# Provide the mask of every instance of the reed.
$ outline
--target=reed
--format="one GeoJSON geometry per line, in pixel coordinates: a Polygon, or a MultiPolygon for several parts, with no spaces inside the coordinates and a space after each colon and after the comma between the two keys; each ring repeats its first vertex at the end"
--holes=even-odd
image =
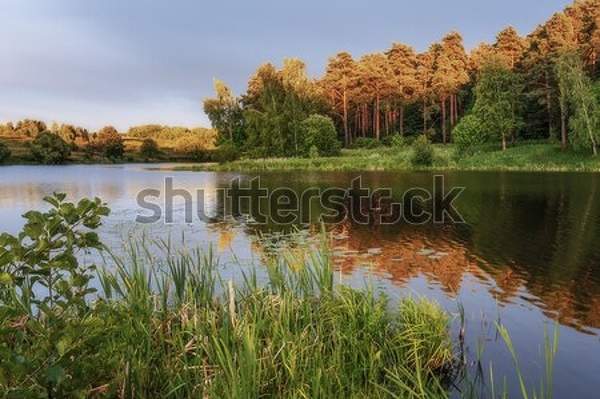
{"type": "MultiPolygon", "coordinates": [[[[20,235],[0,234],[0,397],[13,398],[113,397],[126,398],[248,398],[271,397],[300,398],[447,398],[451,393],[473,398],[480,378],[470,379],[464,349],[464,311],[459,307],[461,324],[458,345],[454,345],[450,333],[450,315],[427,299],[406,298],[394,303],[370,285],[358,290],[336,283],[326,237],[321,244],[301,248],[294,246],[266,255],[260,268],[242,268],[233,282],[211,250],[175,250],[170,240],[151,241],[146,237],[126,243],[124,254],[119,257],[107,251],[106,266],[98,270],[93,264],[80,264],[77,253],[105,249],[93,231],[109,209],[98,199],[67,203],[63,193],[45,199],[53,208],[45,213],[31,211],[24,216],[28,221],[20,235]]],[[[552,339],[546,333],[546,370],[538,389],[528,390],[516,353],[506,327],[495,325],[513,359],[522,398],[552,398],[553,365],[558,343],[557,328],[552,339]]],[[[482,387],[496,399],[495,376],[490,366],[490,385],[482,387]]],[[[508,396],[505,385],[499,397],[508,396]]]]}
{"type": "MultiPolygon", "coordinates": [[[[46,341],[43,323],[35,324],[35,312],[29,313],[27,323],[18,327],[21,340],[3,339],[3,346],[19,351],[31,364],[21,370],[3,368],[0,387],[4,396],[65,396],[250,398],[267,397],[311,398],[316,397],[391,397],[414,398],[447,397],[448,386],[445,382],[456,362],[449,331],[449,317],[437,304],[424,300],[406,299],[394,305],[383,295],[370,288],[357,290],[335,284],[328,252],[319,250],[301,258],[290,253],[272,257],[267,263],[266,281],[253,270],[244,271],[236,283],[221,277],[219,262],[210,251],[173,251],[168,243],[163,244],[163,254],[157,256],[143,243],[129,243],[127,253],[124,257],[111,256],[110,266],[98,271],[99,291],[83,312],[59,312],[60,323],[73,326],[73,334],[58,340],[62,348],[55,357],[56,348],[40,349],[46,341]],[[48,368],[58,375],[48,383],[48,368]]],[[[14,326],[20,301],[11,302],[12,316],[4,320],[3,327],[14,326]]]]}

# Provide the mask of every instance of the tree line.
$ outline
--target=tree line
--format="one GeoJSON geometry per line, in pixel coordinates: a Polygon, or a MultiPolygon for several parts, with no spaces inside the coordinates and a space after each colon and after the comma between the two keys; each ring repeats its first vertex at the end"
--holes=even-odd
{"type": "Polygon", "coordinates": [[[6,143],[16,140],[23,142],[29,153],[26,160],[45,164],[58,164],[66,162],[73,153],[78,152],[85,161],[98,161],[102,160],[113,161],[125,160],[131,153],[131,149],[126,148],[126,141],[135,141],[131,146],[135,147],[136,159],[148,160],[169,159],[174,157],[192,160],[206,160],[208,154],[214,149],[215,133],[212,129],[156,125],[148,125],[132,126],[124,135],[112,126],[106,126],[93,133],[80,126],[54,123],[49,126],[43,121],[26,119],[13,123],[0,124],[0,147],[0,163],[11,158],[11,149],[6,143]],[[127,156],[126,150],[130,152],[127,156]]]}
{"type": "Polygon", "coordinates": [[[494,43],[482,43],[467,53],[460,33],[452,31],[422,53],[403,43],[394,43],[385,51],[365,55],[357,59],[347,52],[340,52],[329,59],[323,75],[316,79],[307,77],[305,64],[300,59],[286,59],[280,69],[269,63],[260,66],[249,80],[246,92],[238,97],[221,81],[215,81],[216,96],[204,100],[204,109],[223,142],[243,149],[251,156],[302,156],[306,132],[302,128],[302,121],[314,114],[328,116],[335,125],[338,137],[347,148],[365,140],[383,141],[391,136],[425,134],[430,140],[443,143],[458,142],[463,145],[496,139],[504,148],[519,139],[557,139],[565,149],[570,146],[589,149],[595,153],[600,133],[600,117],[598,113],[598,56],[600,52],[600,2],[596,0],[578,0],[561,12],[556,13],[527,36],[522,36],[511,26],[499,32],[494,43]],[[461,124],[465,115],[470,117],[461,124]]]}

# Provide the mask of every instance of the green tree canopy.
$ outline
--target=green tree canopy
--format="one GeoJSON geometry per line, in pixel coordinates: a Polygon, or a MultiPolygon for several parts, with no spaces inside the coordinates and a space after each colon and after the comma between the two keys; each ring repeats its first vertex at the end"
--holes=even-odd
{"type": "Polygon", "coordinates": [[[339,154],[341,146],[341,144],[337,138],[337,134],[334,123],[329,117],[315,114],[310,116],[303,121],[301,126],[304,139],[302,154],[304,156],[309,156],[312,150],[316,149],[319,156],[334,156],[339,154]]]}
{"type": "Polygon", "coordinates": [[[39,134],[30,144],[31,154],[36,161],[40,163],[50,165],[63,164],[68,158],[71,152],[71,146],[57,135],[46,131],[39,134]]]}

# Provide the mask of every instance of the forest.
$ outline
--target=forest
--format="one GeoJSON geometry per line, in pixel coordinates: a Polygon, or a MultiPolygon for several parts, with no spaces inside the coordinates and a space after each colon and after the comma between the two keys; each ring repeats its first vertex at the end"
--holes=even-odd
{"type": "Polygon", "coordinates": [[[452,31],[421,53],[405,43],[393,42],[387,50],[355,57],[343,50],[328,59],[323,75],[315,78],[308,76],[306,64],[298,58],[284,59],[280,67],[270,63],[261,64],[248,80],[246,91],[238,96],[223,81],[215,80],[215,96],[202,102],[213,129],[153,125],[133,126],[126,132],[117,132],[111,125],[94,132],[68,124],[51,124],[29,119],[0,125],[0,163],[26,163],[184,161],[196,162],[226,164],[240,158],[244,161],[229,167],[255,169],[252,159],[284,158],[286,166],[315,167],[296,160],[333,157],[328,166],[362,171],[377,159],[376,169],[424,167],[451,169],[506,169],[535,170],[541,165],[544,170],[600,170],[596,157],[600,140],[600,73],[597,66],[600,49],[600,0],[578,0],[523,37],[510,25],[498,33],[493,43],[482,43],[467,52],[460,32],[452,31]],[[495,154],[508,149],[509,157],[495,154]],[[360,152],[377,148],[378,154],[360,152]],[[469,159],[463,165],[455,161],[469,159]]]}
{"type": "Polygon", "coordinates": [[[494,43],[482,43],[467,52],[460,32],[450,32],[422,53],[407,45],[396,41],[387,50],[364,55],[357,59],[344,50],[330,58],[323,75],[315,79],[308,77],[305,62],[295,58],[285,59],[280,69],[271,63],[261,64],[249,79],[246,92],[237,97],[223,81],[215,80],[215,97],[204,99],[204,110],[219,135],[219,143],[242,150],[248,158],[305,156],[312,150],[324,156],[336,152],[335,140],[330,139],[333,124],[335,137],[347,148],[369,147],[421,136],[434,143],[453,143],[460,154],[473,152],[481,145],[495,143],[500,150],[522,141],[541,140],[559,144],[562,149],[596,155],[600,133],[600,74],[597,67],[600,44],[600,2],[596,0],[578,0],[523,37],[511,26],[499,32],[494,43]]]}

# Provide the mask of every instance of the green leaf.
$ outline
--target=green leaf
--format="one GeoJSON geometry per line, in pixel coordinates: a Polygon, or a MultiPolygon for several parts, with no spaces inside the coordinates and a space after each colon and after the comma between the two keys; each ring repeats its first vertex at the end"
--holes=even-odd
{"type": "Polygon", "coordinates": [[[71,345],[71,340],[67,337],[65,337],[60,339],[56,345],[57,350],[58,354],[62,357],[68,350],[71,345]]]}
{"type": "Polygon", "coordinates": [[[46,372],[47,380],[48,382],[54,385],[58,385],[63,380],[65,376],[65,372],[63,368],[57,365],[53,365],[47,369],[47,374],[46,372]]]}
{"type": "Polygon", "coordinates": [[[3,272],[5,273],[0,273],[0,284],[3,285],[11,285],[13,281],[12,277],[9,273],[3,272]]]}

